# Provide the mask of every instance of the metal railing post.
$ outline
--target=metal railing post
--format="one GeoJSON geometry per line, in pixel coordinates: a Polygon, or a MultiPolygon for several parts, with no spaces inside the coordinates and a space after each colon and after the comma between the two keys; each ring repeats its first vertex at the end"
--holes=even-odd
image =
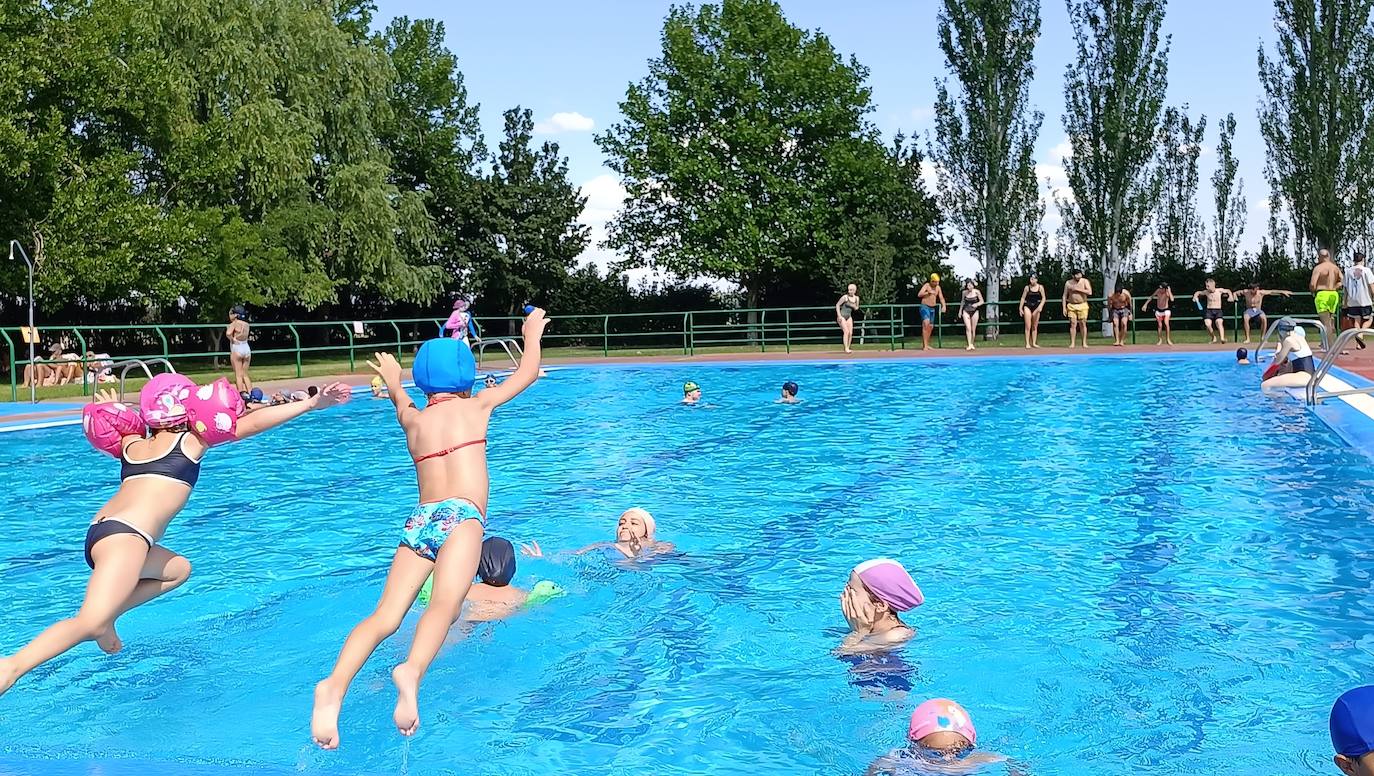
{"type": "Polygon", "coordinates": [[[760,344],[762,353],[767,353],[767,344],[766,340],[767,334],[767,329],[766,318],[767,310],[765,309],[760,311],[759,321],[760,333],[760,344]]]}
{"type": "Polygon", "coordinates": [[[89,395],[94,386],[87,385],[87,367],[88,359],[85,357],[88,350],[87,344],[85,339],[81,334],[79,329],[74,328],[73,332],[77,338],[80,356],[80,361],[82,372],[82,396],[89,395]]]}
{"type": "Polygon", "coordinates": [[[17,402],[17,365],[15,357],[16,353],[13,341],[7,331],[0,329],[0,334],[6,341],[9,356],[8,360],[11,377],[11,402],[17,402]]]}
{"type": "Polygon", "coordinates": [[[785,350],[789,355],[791,352],[790,329],[790,307],[785,311],[784,332],[785,350]]]}
{"type": "MultiPolygon", "coordinates": [[[[14,253],[17,248],[28,268],[28,290],[29,312],[28,318],[29,338],[29,363],[31,367],[35,357],[35,348],[37,337],[35,318],[35,304],[33,290],[34,266],[27,254],[17,240],[10,240],[10,262],[14,260],[14,253]]],[[[36,396],[37,380],[30,380],[31,403],[36,403],[36,396]]]]}
{"type": "Polygon", "coordinates": [[[609,355],[609,315],[605,315],[603,318],[603,358],[608,357],[609,355]]]}
{"type": "Polygon", "coordinates": [[[341,323],[346,333],[348,339],[349,357],[349,372],[355,371],[356,367],[355,340],[353,330],[350,325],[341,323]]]}
{"type": "Polygon", "coordinates": [[[393,319],[388,321],[392,326],[396,334],[396,347],[398,362],[401,354],[401,332],[398,323],[393,319]]]}
{"type": "Polygon", "coordinates": [[[300,378],[303,376],[302,363],[302,356],[300,338],[299,333],[293,323],[287,323],[286,325],[293,335],[295,343],[296,378],[300,378]]]}

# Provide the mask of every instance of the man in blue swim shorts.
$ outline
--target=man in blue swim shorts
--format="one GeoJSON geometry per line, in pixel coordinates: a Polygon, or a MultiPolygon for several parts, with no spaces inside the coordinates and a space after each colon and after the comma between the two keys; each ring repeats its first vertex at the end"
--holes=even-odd
{"type": "Polygon", "coordinates": [[[939,284],[940,278],[938,274],[931,274],[929,281],[922,286],[918,293],[920,300],[920,313],[922,328],[923,350],[930,350],[930,338],[936,320],[935,305],[939,305],[941,314],[946,313],[947,307],[942,290],[939,284]]]}

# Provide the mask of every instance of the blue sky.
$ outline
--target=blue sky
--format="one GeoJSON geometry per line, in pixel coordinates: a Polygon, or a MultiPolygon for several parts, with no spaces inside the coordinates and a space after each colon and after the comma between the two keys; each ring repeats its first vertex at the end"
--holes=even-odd
{"type": "MultiPolygon", "coordinates": [[[[662,21],[671,3],[657,0],[618,0],[483,2],[446,3],[435,0],[379,0],[378,25],[396,16],[437,18],[445,23],[448,47],[457,55],[471,99],[480,104],[484,132],[491,141],[501,134],[501,111],[518,104],[532,109],[543,138],[557,141],[569,159],[572,178],[590,198],[584,217],[599,241],[623,194],[592,137],[619,119],[618,103],[629,83],[645,76],[647,60],[658,55],[662,21]]],[[[1200,173],[1199,209],[1209,223],[1212,211],[1210,177],[1214,166],[1215,120],[1234,112],[1238,125],[1235,147],[1250,209],[1242,249],[1256,248],[1265,230],[1267,186],[1262,180],[1264,146],[1257,129],[1256,110],[1260,91],[1256,69],[1257,45],[1273,41],[1272,5],[1266,0],[1175,0],[1168,9],[1164,31],[1171,36],[1169,103],[1190,105],[1192,114],[1205,113],[1210,119],[1200,173]]],[[[876,109],[870,118],[887,135],[929,131],[935,79],[945,72],[935,33],[938,0],[782,0],[782,6],[792,24],[825,32],[842,53],[855,55],[869,70],[876,109]]],[[[1064,70],[1074,53],[1064,0],[1042,0],[1042,35],[1036,51],[1037,74],[1031,102],[1047,115],[1037,146],[1039,173],[1057,187],[1065,185],[1062,170],[1065,139],[1061,121],[1064,70]]],[[[959,251],[954,264],[962,274],[972,274],[977,263],[959,251]]],[[[593,245],[585,257],[603,264],[610,256],[593,245]]],[[[1051,211],[1045,225],[1052,234],[1058,217],[1051,211]]]]}

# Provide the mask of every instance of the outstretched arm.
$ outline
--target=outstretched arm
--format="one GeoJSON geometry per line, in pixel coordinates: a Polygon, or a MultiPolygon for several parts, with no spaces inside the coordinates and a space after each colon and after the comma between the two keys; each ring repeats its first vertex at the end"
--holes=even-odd
{"type": "Polygon", "coordinates": [[[477,395],[478,399],[493,407],[506,403],[522,392],[537,380],[540,372],[541,346],[542,335],[547,322],[546,312],[537,308],[527,316],[523,326],[523,356],[519,366],[515,372],[497,386],[484,390],[477,395]]]}
{"type": "Polygon", "coordinates": [[[305,401],[295,402],[265,407],[239,418],[236,435],[237,439],[244,439],[281,425],[310,411],[329,407],[344,403],[350,398],[351,393],[347,386],[336,382],[324,386],[316,396],[305,401]]]}

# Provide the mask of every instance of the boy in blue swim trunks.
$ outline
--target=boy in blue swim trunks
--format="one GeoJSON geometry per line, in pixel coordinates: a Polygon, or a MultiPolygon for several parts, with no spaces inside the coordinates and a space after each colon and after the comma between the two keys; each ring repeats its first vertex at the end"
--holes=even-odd
{"type": "Polygon", "coordinates": [[[338,715],[349,684],[380,643],[396,631],[428,578],[434,575],[429,603],[420,619],[407,660],[391,672],[399,695],[393,718],[401,735],[412,736],[419,725],[418,686],[461,610],[478,568],[489,493],[489,479],[485,450],[487,428],[492,411],[515,397],[536,381],[540,373],[540,342],[546,323],[544,310],[534,309],[524,322],[524,356],[516,372],[498,385],[471,395],[477,371],[469,345],[460,340],[446,338],[427,341],[417,353],[413,369],[413,381],[428,397],[425,409],[416,408],[401,384],[401,367],[391,355],[379,352],[371,366],[386,384],[416,467],[420,502],[404,525],[377,609],[350,632],[331,675],[316,685],[312,737],[324,749],[338,748],[338,715]]]}

